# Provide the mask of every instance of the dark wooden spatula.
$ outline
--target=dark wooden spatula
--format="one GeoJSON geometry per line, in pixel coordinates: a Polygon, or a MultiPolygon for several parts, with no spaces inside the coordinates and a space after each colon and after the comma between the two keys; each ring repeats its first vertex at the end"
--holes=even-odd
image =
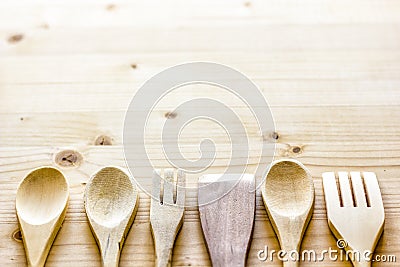
{"type": "Polygon", "coordinates": [[[246,258],[253,227],[255,211],[255,183],[254,176],[249,174],[217,174],[213,175],[205,175],[199,178],[198,202],[199,206],[200,218],[204,236],[206,240],[207,246],[213,266],[227,266],[231,267],[238,266],[245,266],[246,258]]]}

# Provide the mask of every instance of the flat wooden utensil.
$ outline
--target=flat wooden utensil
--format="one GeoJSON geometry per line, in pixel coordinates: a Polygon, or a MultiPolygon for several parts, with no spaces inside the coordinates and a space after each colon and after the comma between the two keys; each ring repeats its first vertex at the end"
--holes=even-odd
{"type": "Polygon", "coordinates": [[[47,256],[64,219],[69,195],[68,184],[63,174],[58,170],[52,167],[43,167],[34,170],[27,175],[20,184],[17,191],[16,200],[16,208],[17,216],[23,239],[27,260],[28,267],[39,267],[44,266],[47,256]]]}
{"type": "Polygon", "coordinates": [[[139,198],[138,191],[132,180],[126,172],[119,168],[115,167],[105,167],[92,176],[86,187],[85,196],[85,207],[90,226],[100,250],[102,266],[107,267],[118,267],[120,254],[127,234],[134,220],[139,203],[139,198]]]}
{"type": "Polygon", "coordinates": [[[254,222],[255,210],[255,180],[253,175],[247,174],[212,174],[210,175],[205,175],[199,178],[198,200],[201,224],[206,242],[213,266],[225,266],[229,267],[240,266],[245,266],[245,264],[254,222]]]}
{"type": "Polygon", "coordinates": [[[379,185],[375,173],[371,172],[354,172],[338,172],[339,187],[338,191],[335,173],[331,172],[323,173],[323,185],[326,205],[328,218],[328,224],[335,237],[340,241],[337,245],[347,251],[358,252],[349,254],[357,257],[349,257],[354,266],[366,267],[371,266],[370,258],[374,250],[383,231],[385,217],[383,204],[379,185]],[[371,254],[364,254],[370,252],[371,254]]]}
{"type": "MultiPolygon", "coordinates": [[[[293,250],[299,252],[302,239],[308,224],[312,216],[314,201],[314,189],[312,177],[306,168],[299,162],[295,160],[280,160],[274,162],[270,168],[266,178],[265,185],[262,190],[263,201],[274,230],[279,240],[281,249],[288,253],[293,250]]],[[[283,262],[283,266],[299,266],[299,262],[289,258],[283,262]]]]}
{"type": "Polygon", "coordinates": [[[185,186],[186,178],[185,173],[181,170],[177,170],[176,175],[174,169],[165,169],[164,171],[160,170],[155,170],[153,174],[152,189],[152,195],[150,213],[150,218],[151,228],[155,245],[155,251],[156,255],[155,266],[160,267],[171,266],[173,246],[177,235],[183,223],[184,208],[185,202],[185,186]]]}

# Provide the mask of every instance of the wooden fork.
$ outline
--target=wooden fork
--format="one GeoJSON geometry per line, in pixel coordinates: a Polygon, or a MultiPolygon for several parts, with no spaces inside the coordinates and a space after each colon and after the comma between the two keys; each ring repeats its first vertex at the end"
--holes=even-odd
{"type": "Polygon", "coordinates": [[[177,171],[176,180],[174,179],[175,175],[174,169],[165,169],[163,179],[161,170],[155,170],[153,174],[151,207],[150,212],[150,218],[151,228],[155,245],[156,260],[154,265],[160,267],[171,266],[174,241],[183,223],[183,219],[185,200],[185,175],[183,171],[179,170],[177,171]]]}
{"type": "Polygon", "coordinates": [[[348,253],[354,266],[366,267],[371,265],[371,261],[367,258],[371,258],[373,252],[382,233],[384,224],[384,209],[380,190],[375,173],[371,172],[363,172],[362,175],[358,172],[350,172],[350,177],[347,172],[339,172],[339,189],[337,186],[335,174],[333,172],[323,173],[323,185],[329,226],[334,235],[341,243],[338,242],[338,247],[343,248],[347,251],[357,252],[355,253],[348,253]]]}

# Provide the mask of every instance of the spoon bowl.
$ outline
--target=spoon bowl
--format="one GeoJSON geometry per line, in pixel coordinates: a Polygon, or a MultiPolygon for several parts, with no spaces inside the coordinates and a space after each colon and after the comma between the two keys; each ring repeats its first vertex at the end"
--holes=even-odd
{"type": "Polygon", "coordinates": [[[28,264],[28,266],[44,266],[48,254],[51,246],[64,219],[69,195],[68,184],[63,174],[58,170],[52,167],[43,167],[34,170],[27,175],[20,184],[17,190],[16,201],[16,211],[23,238],[28,264]]]}
{"type": "Polygon", "coordinates": [[[92,177],[87,185],[85,195],[85,207],[88,219],[101,253],[102,266],[110,267],[113,266],[118,266],[120,254],[126,236],[133,222],[137,209],[139,200],[138,195],[138,190],[126,172],[119,168],[115,167],[105,167],[99,171],[92,177]]]}
{"type": "Polygon", "coordinates": [[[302,165],[292,160],[278,161],[271,168],[266,179],[265,190],[266,194],[265,195],[267,201],[272,204],[270,207],[274,212],[283,216],[298,216],[307,213],[313,201],[313,186],[311,178],[310,180],[310,175],[302,165]],[[282,194],[282,189],[284,189],[284,194],[282,194]]]}
{"type": "Polygon", "coordinates": [[[127,175],[122,171],[118,169],[109,167],[101,170],[93,177],[90,186],[87,187],[87,212],[91,219],[100,225],[112,228],[125,218],[130,215],[130,210],[125,208],[126,204],[133,200],[132,197],[137,197],[134,186],[127,175]]]}
{"type": "MultiPolygon", "coordinates": [[[[262,190],[263,201],[274,230],[278,237],[281,249],[287,252],[294,250],[299,251],[303,235],[311,218],[314,204],[314,189],[312,177],[308,170],[299,162],[295,160],[280,160],[273,163],[266,177],[265,186],[262,190]]],[[[298,266],[298,262],[286,261],[283,266],[298,266]]]]}

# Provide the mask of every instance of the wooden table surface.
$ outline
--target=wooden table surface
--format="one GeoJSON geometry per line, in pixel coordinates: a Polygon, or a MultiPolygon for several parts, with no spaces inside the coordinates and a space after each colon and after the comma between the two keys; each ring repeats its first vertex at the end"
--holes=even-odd
{"type": "MultiPolygon", "coordinates": [[[[385,231],[376,249],[377,254],[400,256],[400,2],[391,0],[336,1],[259,1],[255,0],[227,1],[121,1],[117,0],[95,1],[0,1],[0,266],[22,266],[26,264],[23,245],[18,239],[15,205],[16,188],[20,180],[33,168],[45,165],[59,166],[70,182],[70,202],[64,224],[51,250],[46,266],[100,266],[98,250],[84,213],[83,192],[88,178],[101,167],[107,165],[125,166],[122,142],[123,123],[126,110],[133,96],[143,82],[167,67],[189,61],[208,61],[226,64],[244,73],[259,86],[269,103],[275,119],[276,133],[263,134],[253,131],[250,136],[254,144],[273,137],[276,144],[276,158],[293,157],[305,164],[313,174],[316,196],[313,218],[305,235],[302,248],[320,250],[337,247],[327,225],[325,205],[321,185],[321,172],[343,170],[376,171],[382,191],[386,217],[385,231]],[[67,149],[74,149],[82,158],[70,153],[67,149]]],[[[142,192],[138,212],[122,253],[120,266],[153,266],[154,251],[149,222],[150,198],[142,192]]],[[[175,243],[173,266],[210,266],[210,261],[202,235],[197,208],[188,208],[185,212],[183,227],[175,243]]],[[[281,261],[262,262],[257,259],[257,252],[267,246],[278,251],[279,246],[258,191],[256,221],[248,258],[248,266],[281,266],[281,261]]],[[[194,86],[172,97],[158,108],[154,116],[153,125],[156,129],[176,103],[202,94],[212,97],[224,97],[219,90],[194,86]]],[[[185,132],[183,146],[187,157],[198,157],[198,139],[209,130],[194,125],[185,132]]],[[[223,132],[214,129],[213,135],[220,150],[216,162],[207,172],[219,172],[223,170],[229,146],[223,132]]],[[[155,166],[167,167],[158,149],[157,133],[150,137],[149,147],[155,166]]],[[[301,266],[352,266],[346,262],[335,262],[328,259],[322,262],[303,262],[301,266]]],[[[195,190],[187,196],[187,203],[196,203],[195,190]]],[[[396,266],[396,263],[374,263],[373,266],[396,266]]],[[[250,157],[250,167],[254,167],[256,159],[250,157]]],[[[188,179],[193,182],[199,177],[193,176],[188,179]]]]}

